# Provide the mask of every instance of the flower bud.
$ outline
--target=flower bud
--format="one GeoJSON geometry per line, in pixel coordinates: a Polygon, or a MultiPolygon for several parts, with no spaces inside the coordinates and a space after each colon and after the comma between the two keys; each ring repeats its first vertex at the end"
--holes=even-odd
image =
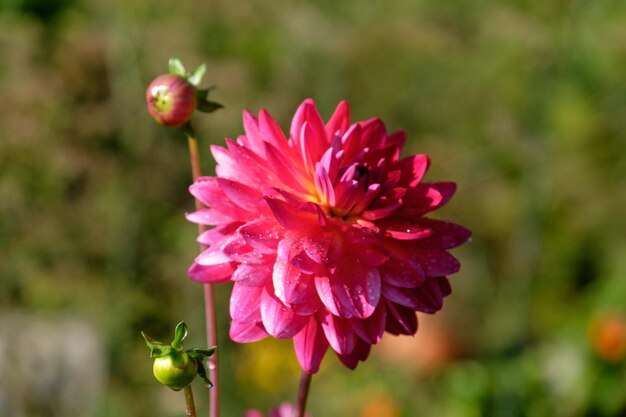
{"type": "Polygon", "coordinates": [[[178,127],[183,125],[189,121],[197,105],[197,92],[196,87],[185,78],[179,75],[173,74],[167,74],[160,76],[153,80],[147,89],[146,94],[147,108],[152,117],[159,123],[171,127],[178,127]]]}
{"type": "Polygon", "coordinates": [[[212,382],[208,379],[204,365],[204,361],[215,352],[216,347],[205,349],[194,348],[183,351],[183,340],[187,337],[188,331],[186,324],[181,322],[176,326],[174,340],[169,344],[165,344],[154,339],[143,332],[141,333],[150,351],[150,357],[154,359],[153,368],[153,373],[156,379],[161,383],[176,391],[181,390],[192,382],[197,374],[204,380],[206,388],[212,387],[212,382]]]}
{"type": "Polygon", "coordinates": [[[192,358],[185,352],[173,351],[163,357],[155,358],[153,366],[153,372],[156,379],[161,383],[176,391],[180,390],[191,383],[198,372],[198,361],[192,358]]]}

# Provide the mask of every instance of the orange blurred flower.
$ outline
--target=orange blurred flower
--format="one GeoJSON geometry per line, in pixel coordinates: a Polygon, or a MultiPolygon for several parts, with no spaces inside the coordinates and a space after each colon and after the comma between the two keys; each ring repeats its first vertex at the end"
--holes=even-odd
{"type": "Polygon", "coordinates": [[[396,402],[388,395],[381,393],[369,397],[365,402],[361,411],[360,417],[397,417],[401,414],[399,408],[396,402]]]}
{"type": "Polygon", "coordinates": [[[593,320],[589,329],[589,337],[591,346],[596,355],[602,359],[609,362],[618,362],[624,359],[626,355],[626,318],[620,315],[614,314],[607,314],[593,320]]]}

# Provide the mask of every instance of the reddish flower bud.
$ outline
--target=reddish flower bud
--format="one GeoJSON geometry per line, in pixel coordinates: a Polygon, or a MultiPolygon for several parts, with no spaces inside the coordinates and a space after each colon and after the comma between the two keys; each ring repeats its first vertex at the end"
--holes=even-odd
{"type": "Polygon", "coordinates": [[[147,89],[146,94],[147,108],[152,117],[159,123],[171,127],[177,127],[187,123],[190,119],[197,105],[197,89],[187,79],[181,76],[173,74],[168,74],[160,76],[153,80],[147,89]]]}

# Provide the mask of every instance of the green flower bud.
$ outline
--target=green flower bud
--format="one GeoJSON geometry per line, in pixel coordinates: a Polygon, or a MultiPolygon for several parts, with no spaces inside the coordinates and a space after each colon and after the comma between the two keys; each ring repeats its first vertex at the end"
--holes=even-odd
{"type": "Polygon", "coordinates": [[[167,355],[154,359],[153,370],[154,375],[158,381],[176,391],[180,390],[191,383],[194,379],[198,371],[198,361],[192,358],[185,352],[181,352],[174,350],[167,355]]]}
{"type": "Polygon", "coordinates": [[[204,361],[215,352],[216,346],[209,349],[202,349],[196,348],[183,351],[183,341],[186,337],[188,333],[187,327],[184,322],[180,322],[176,327],[174,340],[168,345],[154,339],[142,332],[142,335],[150,351],[150,357],[154,358],[153,369],[154,375],[159,382],[176,391],[181,390],[192,382],[197,374],[203,379],[207,387],[213,386],[205,373],[204,361]]]}

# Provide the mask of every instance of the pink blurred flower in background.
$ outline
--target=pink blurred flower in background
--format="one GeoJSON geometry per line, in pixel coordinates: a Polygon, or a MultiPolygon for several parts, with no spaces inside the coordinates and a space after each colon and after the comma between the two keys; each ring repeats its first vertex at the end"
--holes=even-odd
{"type": "MultiPolygon", "coordinates": [[[[279,406],[274,408],[270,411],[269,417],[296,417],[296,409],[292,404],[288,403],[283,403],[279,406]]],[[[244,415],[244,417],[265,417],[262,413],[257,410],[248,410],[244,415]]],[[[305,417],[310,417],[309,413],[305,413],[305,417]]]]}
{"type": "Polygon", "coordinates": [[[457,188],[452,182],[423,182],[429,163],[427,155],[399,156],[406,137],[403,131],[388,133],[379,118],[351,124],[347,102],[341,102],[328,122],[323,122],[313,101],[308,99],[301,104],[293,119],[288,138],[264,109],[257,117],[246,111],[243,116],[245,134],[235,141],[226,139],[226,148],[212,145],[211,150],[217,162],[216,177],[200,177],[190,188],[191,193],[208,207],[187,215],[190,221],[215,227],[199,236],[198,241],[208,247],[195,261],[189,271],[190,278],[203,283],[234,282],[230,301],[231,337],[236,342],[253,342],[270,335],[277,338],[292,338],[299,363],[306,372],[316,373],[329,345],[346,366],[352,369],[368,357],[372,345],[380,341],[384,333],[413,335],[417,330],[416,312],[434,313],[442,307],[443,300],[451,291],[447,276],[459,271],[459,262],[447,251],[469,240],[470,232],[457,224],[426,218],[426,214],[446,204],[457,188]]]}

